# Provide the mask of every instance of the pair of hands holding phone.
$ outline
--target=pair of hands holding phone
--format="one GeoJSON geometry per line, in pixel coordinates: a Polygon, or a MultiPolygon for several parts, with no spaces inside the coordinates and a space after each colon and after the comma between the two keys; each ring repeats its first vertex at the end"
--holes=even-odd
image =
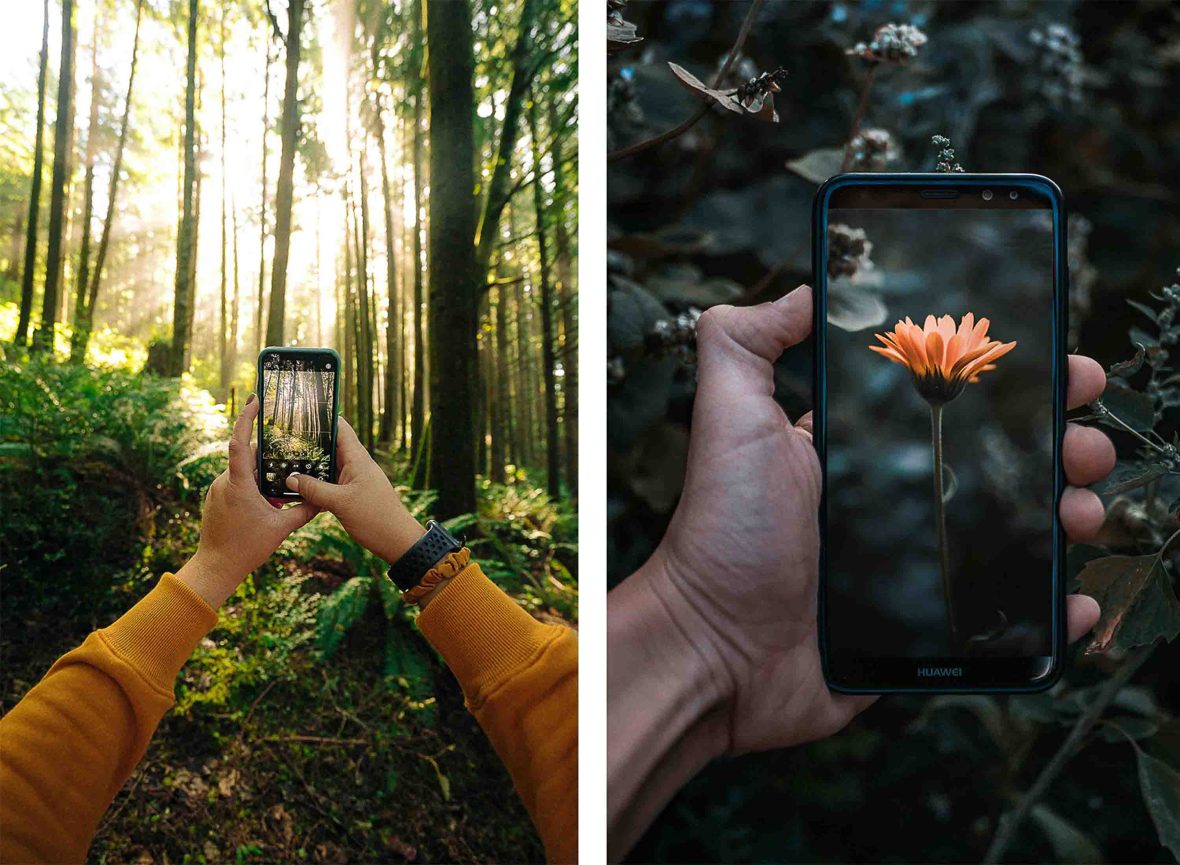
{"type": "MultiPolygon", "coordinates": [[[[776,302],[752,307],[714,306],[701,317],[697,331],[698,377],[687,471],[682,496],[666,535],[650,560],[608,595],[608,691],[610,857],[618,860],[681,785],[713,758],[798,744],[834,734],[877,698],[832,693],[823,679],[817,633],[817,611],[821,469],[812,441],[810,412],[791,423],[774,397],[773,364],[784,350],[809,336],[812,326],[812,289],[802,286],[776,302]]],[[[1064,436],[1063,463],[1069,484],[1060,502],[1061,523],[1073,542],[1091,539],[1103,525],[1104,509],[1099,497],[1083,487],[1103,479],[1115,465],[1114,447],[1102,431],[1070,424],[1064,436]]],[[[1099,398],[1106,384],[1103,368],[1091,358],[1070,356],[1067,403],[1071,409],[1099,398]]],[[[1074,594],[1066,598],[1069,640],[1077,640],[1096,624],[1100,612],[1093,598],[1074,594]]]]}
{"type": "Polygon", "coordinates": [[[302,474],[291,474],[287,485],[304,499],[301,503],[285,509],[265,499],[258,488],[256,451],[251,444],[251,432],[259,411],[259,401],[252,395],[235,421],[229,448],[229,468],[215,479],[208,492],[202,516],[201,538],[196,553],[176,574],[216,610],[252,570],[261,566],[287,537],[323,510],[331,511],[356,541],[387,562],[394,563],[424,534],[424,529],[405,507],[385,474],[364,448],[350,424],[341,416],[337,434],[338,483],[332,484],[302,474]]]}

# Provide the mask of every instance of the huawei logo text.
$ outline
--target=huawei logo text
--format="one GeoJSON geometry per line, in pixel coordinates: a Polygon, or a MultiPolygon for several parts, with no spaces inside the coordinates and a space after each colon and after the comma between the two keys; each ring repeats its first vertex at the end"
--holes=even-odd
{"type": "Polygon", "coordinates": [[[963,677],[963,667],[919,667],[916,674],[920,677],[963,677]]]}

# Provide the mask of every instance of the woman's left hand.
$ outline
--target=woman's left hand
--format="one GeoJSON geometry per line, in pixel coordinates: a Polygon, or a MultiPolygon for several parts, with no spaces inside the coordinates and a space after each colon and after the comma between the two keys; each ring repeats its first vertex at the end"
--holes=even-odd
{"type": "Polygon", "coordinates": [[[254,451],[251,445],[251,430],[259,409],[259,401],[252,394],[236,420],[229,446],[229,468],[215,479],[208,492],[203,510],[201,534],[196,554],[177,572],[177,577],[189,585],[214,609],[218,608],[252,570],[260,566],[292,532],[306,524],[320,510],[307,502],[285,509],[275,508],[260,492],[255,475],[254,451]]]}

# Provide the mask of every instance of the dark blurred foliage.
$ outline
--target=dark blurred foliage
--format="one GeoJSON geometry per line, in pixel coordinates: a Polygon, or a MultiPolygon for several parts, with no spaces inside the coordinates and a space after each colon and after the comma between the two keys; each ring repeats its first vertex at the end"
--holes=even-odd
{"type": "MultiPolygon", "coordinates": [[[[765,3],[725,87],[782,66],[788,72],[775,96],[778,124],[715,108],[685,132],[656,148],[610,162],[608,196],[609,584],[630,574],[656,546],[675,507],[684,471],[694,384],[690,327],[696,311],[717,303],[749,303],[777,297],[810,277],[810,214],[817,181],[839,169],[870,64],[848,52],[889,22],[919,26],[929,39],[905,65],[879,65],[853,152],[857,170],[931,170],[948,156],[932,136],[946,136],[964,170],[1037,172],[1053,178],[1064,191],[1070,217],[1071,345],[1109,365],[1132,357],[1145,319],[1129,305],[1174,282],[1180,251],[1180,6],[1165,2],[769,2],[765,3]]],[[[978,862],[995,834],[999,816],[1032,783],[1098,688],[1118,667],[1121,654],[1083,655],[1074,648],[1068,683],[1049,695],[1031,698],[891,698],[880,702],[838,736],[806,747],[721,761],[681,791],[630,856],[635,861],[978,862]]],[[[749,4],[633,0],[616,13],[635,29],[608,59],[609,148],[619,150],[671,129],[692,116],[701,102],[667,67],[672,61],[708,85],[733,44],[749,4]]],[[[1025,822],[1007,856],[1020,861],[1170,862],[1143,801],[1132,746],[1110,726],[1098,726],[1025,822]]],[[[1137,744],[1173,767],[1180,764],[1177,742],[1177,648],[1168,644],[1156,650],[1106,712],[1130,729],[1145,721],[1158,732],[1137,744]]],[[[1146,553],[1176,509],[1144,534],[1143,489],[1133,499],[1111,494],[1106,550],[1146,553]]],[[[784,355],[776,371],[778,396],[792,417],[810,407],[807,348],[784,355]]],[[[1130,433],[1112,431],[1125,472],[1134,473],[1139,443],[1130,433]]],[[[1168,443],[1177,429],[1175,407],[1159,403],[1154,430],[1168,443]]],[[[1071,574],[1100,552],[1082,547],[1071,552],[1071,574]]]]}

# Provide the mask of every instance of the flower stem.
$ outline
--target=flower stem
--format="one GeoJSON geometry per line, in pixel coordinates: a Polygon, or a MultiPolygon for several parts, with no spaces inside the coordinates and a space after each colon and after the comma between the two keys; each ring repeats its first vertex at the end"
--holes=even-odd
{"type": "Polygon", "coordinates": [[[841,167],[841,172],[847,172],[851,166],[853,157],[852,144],[858,133],[868,104],[868,100],[879,64],[874,64],[869,70],[863,83],[858,106],[853,119],[845,147],[845,152],[841,167]]]}
{"type": "Polygon", "coordinates": [[[933,478],[937,535],[942,583],[952,653],[958,649],[958,635],[949,565],[945,511],[942,445],[942,405],[931,404],[931,426],[933,461],[933,478]]]}

